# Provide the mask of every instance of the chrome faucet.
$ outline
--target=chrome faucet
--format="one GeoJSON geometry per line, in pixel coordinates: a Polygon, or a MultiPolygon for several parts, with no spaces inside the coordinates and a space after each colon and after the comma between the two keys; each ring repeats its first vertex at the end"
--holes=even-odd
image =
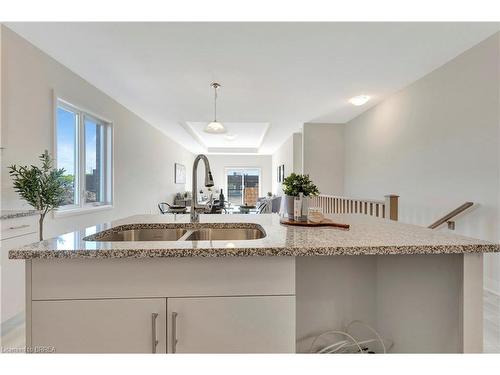
{"type": "Polygon", "coordinates": [[[198,192],[197,187],[197,168],[200,160],[203,160],[205,168],[205,186],[210,187],[214,186],[214,183],[208,159],[205,155],[201,154],[195,158],[193,165],[192,178],[192,192],[193,196],[191,208],[191,222],[199,222],[199,211],[205,211],[207,206],[198,205],[198,201],[197,197],[198,192]]]}

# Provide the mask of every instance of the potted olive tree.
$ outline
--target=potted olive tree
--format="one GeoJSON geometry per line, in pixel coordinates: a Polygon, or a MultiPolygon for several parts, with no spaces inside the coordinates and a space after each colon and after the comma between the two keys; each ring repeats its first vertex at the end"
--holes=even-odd
{"type": "Polygon", "coordinates": [[[53,168],[53,161],[46,150],[39,158],[41,162],[41,167],[35,166],[21,166],[13,165],[9,167],[9,173],[13,181],[14,190],[26,201],[38,211],[40,215],[39,222],[39,239],[43,242],[43,224],[46,214],[58,207],[64,202],[65,195],[68,187],[67,182],[63,177],[65,170],[53,168]]]}
{"type": "Polygon", "coordinates": [[[310,180],[309,175],[305,175],[293,173],[284,179],[283,184],[283,191],[285,195],[285,200],[288,218],[292,220],[294,217],[293,213],[294,211],[294,203],[295,197],[303,196],[302,201],[301,216],[301,220],[305,220],[307,217],[307,212],[309,205],[309,201],[310,197],[320,195],[319,191],[315,184],[310,180]]]}

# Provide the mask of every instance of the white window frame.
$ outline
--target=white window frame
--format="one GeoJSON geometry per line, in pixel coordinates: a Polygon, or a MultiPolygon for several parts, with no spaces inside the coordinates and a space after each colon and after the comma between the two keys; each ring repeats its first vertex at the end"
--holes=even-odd
{"type": "Polygon", "coordinates": [[[237,166],[228,166],[224,167],[224,181],[225,189],[224,187],[225,196],[226,200],[229,200],[228,186],[227,181],[227,174],[229,170],[258,170],[259,172],[259,189],[258,196],[262,198],[262,168],[260,167],[244,166],[245,167],[237,166]]]}
{"type": "Polygon", "coordinates": [[[77,114],[78,119],[76,139],[75,172],[75,193],[76,200],[75,204],[63,206],[54,211],[54,217],[61,217],[89,213],[101,210],[112,209],[113,205],[114,170],[113,165],[114,158],[113,135],[113,122],[101,116],[73,104],[66,100],[54,95],[54,106],[53,110],[54,122],[54,135],[53,154],[57,164],[57,134],[58,128],[57,109],[60,107],[69,111],[77,114]],[[97,202],[85,203],[85,196],[85,119],[89,119],[99,125],[103,125],[105,130],[104,142],[103,143],[104,151],[103,174],[104,174],[101,194],[104,196],[104,202],[97,202]]]}

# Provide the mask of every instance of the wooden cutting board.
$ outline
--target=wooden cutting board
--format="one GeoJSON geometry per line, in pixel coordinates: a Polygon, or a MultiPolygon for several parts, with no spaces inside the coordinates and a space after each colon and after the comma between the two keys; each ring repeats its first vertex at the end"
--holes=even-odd
{"type": "Polygon", "coordinates": [[[318,222],[302,221],[298,221],[290,220],[286,218],[281,218],[279,223],[286,225],[298,226],[309,227],[334,227],[344,229],[349,229],[350,225],[348,224],[336,223],[332,221],[329,219],[325,219],[321,222],[317,223],[318,222]]]}

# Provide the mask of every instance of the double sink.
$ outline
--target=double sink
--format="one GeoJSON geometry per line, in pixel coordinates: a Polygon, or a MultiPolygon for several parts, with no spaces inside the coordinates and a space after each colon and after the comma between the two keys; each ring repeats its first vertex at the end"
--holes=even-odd
{"type": "Polygon", "coordinates": [[[245,223],[243,228],[242,224],[228,223],[226,224],[219,224],[215,227],[208,224],[198,224],[198,226],[191,224],[179,224],[166,226],[161,224],[139,224],[125,225],[103,231],[84,238],[87,241],[111,242],[120,241],[215,241],[220,240],[225,241],[248,240],[253,240],[263,238],[267,235],[260,225],[245,223]]]}

